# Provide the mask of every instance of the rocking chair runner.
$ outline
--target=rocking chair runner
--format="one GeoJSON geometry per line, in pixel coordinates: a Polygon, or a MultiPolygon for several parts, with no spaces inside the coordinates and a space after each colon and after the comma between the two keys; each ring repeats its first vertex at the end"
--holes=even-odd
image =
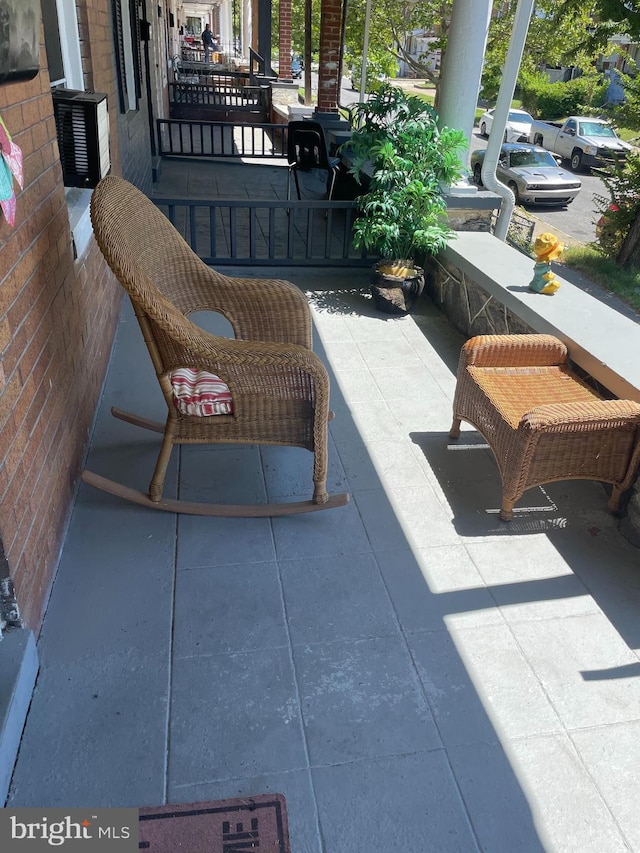
{"type": "Polygon", "coordinates": [[[108,264],[131,298],[169,412],[164,425],[113,408],[112,415],[134,424],[163,433],[163,440],[148,495],[86,470],[81,477],[87,483],[140,504],[169,511],[201,515],[264,516],[306,512],[344,505],[348,500],[346,493],[329,497],[326,490],[329,381],[325,366],[311,350],[311,316],[305,296],[291,283],[279,280],[230,278],[211,269],[199,259],[160,210],[139,190],[120,177],[110,176],[102,180],[91,197],[91,217],[96,240],[108,264]],[[218,442],[300,446],[313,451],[313,499],[309,501],[254,505],[217,505],[162,499],[162,489],[173,444],[218,442]],[[207,309],[224,315],[233,327],[235,339],[210,335],[188,319],[188,314],[207,309]],[[181,397],[186,387],[187,401],[181,397]]]}

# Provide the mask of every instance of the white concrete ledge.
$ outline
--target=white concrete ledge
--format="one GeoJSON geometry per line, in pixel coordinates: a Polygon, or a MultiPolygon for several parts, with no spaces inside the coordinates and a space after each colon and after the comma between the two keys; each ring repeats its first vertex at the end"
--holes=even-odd
{"type": "Polygon", "coordinates": [[[34,636],[29,629],[8,629],[0,641],[0,804],[4,805],[9,789],[11,777],[38,671],[38,658],[34,636]]]}
{"type": "Polygon", "coordinates": [[[82,258],[86,252],[93,233],[90,217],[90,202],[93,190],[77,188],[67,188],[65,192],[70,226],[73,236],[75,255],[77,259],[82,258]]]}
{"type": "Polygon", "coordinates": [[[533,276],[534,261],[487,232],[460,232],[443,252],[443,258],[461,270],[465,275],[537,332],[553,334],[567,344],[571,359],[618,398],[640,401],[640,324],[606,305],[561,277],[561,288],[553,295],[542,295],[529,290],[528,285],[533,276]]]}

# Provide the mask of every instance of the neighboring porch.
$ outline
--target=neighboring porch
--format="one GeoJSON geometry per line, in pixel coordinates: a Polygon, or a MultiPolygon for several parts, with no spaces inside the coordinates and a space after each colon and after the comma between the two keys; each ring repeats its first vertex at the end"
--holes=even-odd
{"type": "MultiPolygon", "coordinates": [[[[351,504],[322,514],[278,519],[214,519],[179,517],[138,508],[81,485],[39,645],[41,667],[7,806],[142,806],[280,791],[287,797],[292,848],[297,853],[388,853],[392,851],[613,851],[640,848],[635,778],[640,760],[639,553],[623,539],[607,510],[605,489],[593,482],[562,482],[527,493],[512,524],[499,522],[500,490],[495,464],[473,430],[453,449],[447,437],[461,337],[425,297],[413,316],[396,318],[374,312],[367,294],[367,270],[269,266],[251,273],[291,279],[307,293],[313,308],[317,352],[331,371],[334,420],[330,425],[330,491],[351,491],[351,504]]],[[[109,416],[111,404],[161,418],[164,404],[130,307],[125,305],[89,456],[91,468],[143,488],[150,476],[158,440],[109,416]]],[[[193,446],[175,454],[170,483],[182,498],[239,502],[310,496],[310,454],[296,449],[236,447],[205,450],[193,446]]],[[[157,191],[166,196],[255,198],[287,191],[285,167],[251,167],[174,162],[163,171],[157,191]]]]}

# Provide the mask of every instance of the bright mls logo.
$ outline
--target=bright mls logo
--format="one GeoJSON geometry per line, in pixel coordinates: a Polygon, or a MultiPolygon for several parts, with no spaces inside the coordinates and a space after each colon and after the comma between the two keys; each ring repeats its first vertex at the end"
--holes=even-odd
{"type": "Polygon", "coordinates": [[[78,853],[97,851],[111,851],[115,853],[138,853],[138,809],[13,809],[0,809],[0,850],[23,851],[27,853],[48,850],[55,848],[78,853]]]}

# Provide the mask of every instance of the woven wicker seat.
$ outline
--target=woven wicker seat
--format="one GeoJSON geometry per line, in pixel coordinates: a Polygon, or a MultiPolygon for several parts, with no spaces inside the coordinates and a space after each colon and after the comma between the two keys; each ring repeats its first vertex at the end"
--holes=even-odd
{"type": "Polygon", "coordinates": [[[461,419],[469,422],[479,430],[493,451],[502,481],[502,504],[500,516],[504,521],[512,520],[514,503],[532,486],[568,479],[591,479],[613,484],[609,510],[619,510],[622,493],[634,482],[640,460],[640,403],[622,400],[605,400],[578,377],[567,364],[567,349],[561,341],[549,334],[477,336],[467,341],[461,351],[453,410],[454,416],[450,437],[459,438],[461,419]]]}
{"type": "Polygon", "coordinates": [[[149,507],[205,515],[275,515],[323,509],[347,503],[348,495],[329,496],[326,489],[329,380],[325,367],[311,349],[311,316],[306,298],[297,287],[286,281],[227,277],[204,265],[164,215],[143,193],[121,178],[109,176],[92,192],[91,219],[98,244],[110,267],[131,298],[168,409],[166,423],[159,424],[119,410],[111,410],[116,417],[162,433],[163,439],[148,495],[85,470],[83,479],[95,486],[149,507]],[[306,448],[313,453],[313,500],[261,505],[209,505],[162,499],[166,470],[174,443],[216,443],[284,444],[306,448]],[[193,416],[177,410],[171,380],[173,371],[185,368],[208,372],[231,392],[232,414],[193,416]],[[235,339],[210,335],[187,318],[191,312],[213,310],[225,316],[232,326],[235,339]]]}

